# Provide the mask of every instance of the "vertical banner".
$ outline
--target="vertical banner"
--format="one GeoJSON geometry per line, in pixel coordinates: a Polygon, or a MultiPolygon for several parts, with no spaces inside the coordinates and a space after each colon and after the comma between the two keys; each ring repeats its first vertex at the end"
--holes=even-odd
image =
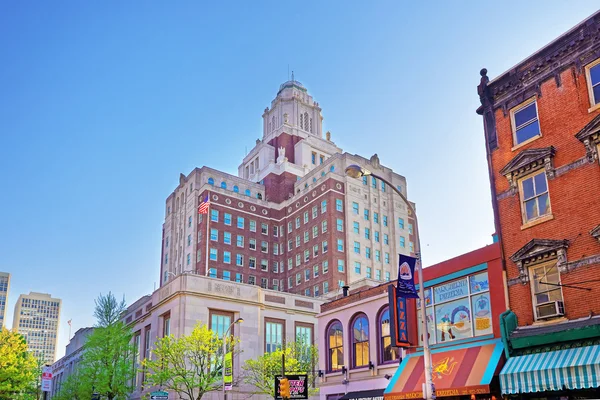
{"type": "Polygon", "coordinates": [[[417,293],[414,281],[414,275],[416,264],[417,259],[416,258],[403,255],[399,254],[399,266],[397,286],[396,290],[399,297],[408,298],[417,298],[419,297],[417,293]]]}
{"type": "Polygon", "coordinates": [[[233,377],[232,364],[232,352],[227,352],[225,355],[223,368],[225,368],[224,379],[224,389],[227,390],[232,390],[233,377]]]}
{"type": "Polygon", "coordinates": [[[408,338],[407,313],[406,306],[406,299],[398,296],[396,289],[393,285],[389,285],[388,290],[388,298],[390,314],[390,327],[391,345],[397,347],[409,347],[411,344],[408,338]]]}
{"type": "Polygon", "coordinates": [[[42,369],[42,373],[41,390],[44,392],[51,392],[52,388],[52,370],[51,366],[44,366],[42,369]]]}

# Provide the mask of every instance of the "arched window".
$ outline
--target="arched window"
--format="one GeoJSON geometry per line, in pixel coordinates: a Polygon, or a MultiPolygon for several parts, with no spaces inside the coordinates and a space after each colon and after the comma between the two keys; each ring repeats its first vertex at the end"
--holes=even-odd
{"type": "Polygon", "coordinates": [[[344,364],[343,347],[343,331],[342,324],[338,321],[333,321],[330,325],[327,331],[327,351],[328,349],[327,367],[328,371],[339,371],[344,364]]]}
{"type": "Polygon", "coordinates": [[[312,134],[313,130],[313,127],[312,118],[310,118],[310,131],[312,134]]]}
{"type": "Polygon", "coordinates": [[[351,336],[352,350],[352,367],[358,368],[370,365],[369,364],[369,325],[368,320],[365,314],[360,314],[353,319],[351,336]]]}
{"type": "Polygon", "coordinates": [[[334,166],[333,164],[330,168],[330,171],[333,172],[334,172],[335,167],[334,166]]]}
{"type": "Polygon", "coordinates": [[[234,185],[233,188],[233,190],[235,193],[239,193],[239,187],[236,185],[234,185]]]}
{"type": "Polygon", "coordinates": [[[262,199],[262,194],[261,193],[257,193],[257,199],[262,199]]]}
{"type": "Polygon", "coordinates": [[[389,307],[387,307],[380,313],[379,320],[380,349],[380,362],[383,363],[394,361],[398,359],[398,354],[394,348],[392,347],[390,329],[391,325],[389,307]]]}
{"type": "Polygon", "coordinates": [[[275,120],[275,116],[273,116],[272,119],[272,130],[275,130],[276,128],[275,120]]]}
{"type": "Polygon", "coordinates": [[[208,184],[213,185],[214,185],[214,179],[212,178],[208,178],[208,184]]]}
{"type": "Polygon", "coordinates": [[[314,183],[318,180],[316,178],[313,178],[313,183],[314,183]]]}
{"type": "Polygon", "coordinates": [[[309,129],[309,119],[308,114],[306,111],[304,114],[304,129],[308,131],[309,129]]]}
{"type": "Polygon", "coordinates": [[[304,129],[303,118],[302,114],[300,114],[299,119],[300,128],[303,129],[304,129]]]}
{"type": "Polygon", "coordinates": [[[247,196],[251,196],[251,191],[248,189],[245,190],[245,195],[247,196]]]}
{"type": "Polygon", "coordinates": [[[222,181],[224,182],[221,182],[221,188],[226,189],[227,189],[227,185],[226,182],[222,181]]]}

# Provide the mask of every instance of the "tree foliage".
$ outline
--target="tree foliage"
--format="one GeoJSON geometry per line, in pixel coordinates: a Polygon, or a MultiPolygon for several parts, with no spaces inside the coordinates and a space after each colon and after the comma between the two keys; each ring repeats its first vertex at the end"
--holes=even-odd
{"type": "Polygon", "coordinates": [[[273,396],[275,390],[274,386],[275,376],[282,374],[282,355],[285,355],[285,372],[289,374],[308,374],[309,394],[315,394],[319,389],[314,389],[315,385],[315,375],[314,371],[318,361],[318,351],[316,346],[308,344],[304,341],[287,343],[276,351],[264,354],[255,359],[248,359],[242,367],[244,372],[243,377],[244,382],[255,387],[254,394],[264,394],[269,396],[273,396]]]}
{"type": "Polygon", "coordinates": [[[67,377],[67,379],[62,382],[60,386],[60,390],[57,394],[53,396],[53,400],[90,400],[92,393],[92,387],[82,382],[80,374],[78,370],[67,377]]]}
{"type": "MultiPolygon", "coordinates": [[[[211,330],[204,324],[199,323],[194,328],[190,335],[177,338],[171,335],[158,339],[155,344],[152,358],[143,360],[143,367],[146,372],[146,384],[154,385],[174,391],[181,397],[190,400],[200,400],[206,392],[222,388],[222,363],[223,359],[222,350],[223,341],[218,337],[217,333],[211,330]]],[[[234,348],[235,341],[232,337],[226,339],[229,350],[234,348]]]]}
{"type": "Polygon", "coordinates": [[[0,331],[0,400],[6,400],[20,398],[29,393],[34,393],[37,387],[38,377],[36,373],[37,362],[34,356],[28,351],[26,342],[22,335],[3,328],[0,331]]]}

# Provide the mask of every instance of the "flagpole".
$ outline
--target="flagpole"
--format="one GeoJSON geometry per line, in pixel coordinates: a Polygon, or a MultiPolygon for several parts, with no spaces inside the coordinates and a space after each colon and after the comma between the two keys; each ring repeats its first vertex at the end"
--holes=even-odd
{"type": "Polygon", "coordinates": [[[208,206],[206,216],[207,216],[206,227],[206,245],[205,266],[205,276],[208,276],[209,266],[208,268],[209,256],[209,234],[210,212],[210,191],[207,195],[208,206]]]}

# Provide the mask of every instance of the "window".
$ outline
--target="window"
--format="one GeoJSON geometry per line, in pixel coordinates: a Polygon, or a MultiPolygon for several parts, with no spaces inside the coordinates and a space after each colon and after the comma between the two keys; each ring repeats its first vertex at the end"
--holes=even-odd
{"type": "Polygon", "coordinates": [[[590,98],[590,102],[592,106],[600,103],[600,60],[596,60],[596,61],[586,67],[586,74],[589,93],[590,98]]]}
{"type": "Polygon", "coordinates": [[[306,269],[305,272],[305,282],[310,280],[311,275],[311,271],[310,269],[306,269]]]}
{"type": "Polygon", "coordinates": [[[319,246],[318,244],[313,246],[313,257],[317,257],[319,252],[319,246]]]}
{"type": "Polygon", "coordinates": [[[249,257],[249,268],[254,269],[256,269],[256,258],[252,257],[249,257]]]}
{"type": "Polygon", "coordinates": [[[388,217],[384,215],[383,218],[383,225],[387,227],[388,225],[388,217]]]}
{"type": "Polygon", "coordinates": [[[389,238],[388,234],[384,234],[384,239],[383,241],[385,245],[389,245],[389,238]]]}
{"type": "Polygon", "coordinates": [[[550,213],[550,202],[546,174],[543,170],[534,175],[524,179],[519,182],[521,198],[521,205],[523,216],[523,222],[527,222],[550,213]]]}
{"type": "Polygon", "coordinates": [[[322,222],[322,233],[326,233],[327,231],[327,221],[325,220],[323,221],[322,222]]]}
{"type": "Polygon", "coordinates": [[[372,176],[371,179],[372,188],[377,189],[377,182],[376,178],[372,176]]]}
{"type": "Polygon", "coordinates": [[[236,257],[236,265],[239,266],[243,267],[244,263],[244,256],[240,254],[237,254],[236,257]]]}
{"type": "Polygon", "coordinates": [[[236,277],[235,281],[239,283],[242,283],[243,281],[243,275],[240,273],[236,273],[236,277]]]}
{"type": "Polygon", "coordinates": [[[535,98],[525,102],[525,103],[512,110],[511,111],[511,119],[514,137],[514,146],[525,142],[535,137],[540,135],[540,127],[538,118],[537,105],[535,98]]]}
{"type": "Polygon", "coordinates": [[[304,243],[307,243],[309,241],[310,237],[310,235],[308,231],[305,231],[303,237],[304,235],[304,243]]]}
{"type": "Polygon", "coordinates": [[[235,193],[239,193],[239,187],[236,185],[234,185],[233,188],[233,190],[235,193]]]}
{"type": "Polygon", "coordinates": [[[299,247],[301,243],[301,239],[300,236],[296,236],[295,243],[296,241],[296,248],[298,248],[299,247]]]}
{"type": "Polygon", "coordinates": [[[219,214],[219,212],[220,211],[212,209],[214,210],[211,210],[211,221],[216,222],[218,222],[219,214]]]}
{"type": "Polygon", "coordinates": [[[302,278],[301,273],[297,273],[296,276],[296,286],[300,285],[302,281],[302,278]]]}
{"type": "Polygon", "coordinates": [[[344,272],[344,260],[342,260],[338,259],[337,263],[338,267],[338,271],[340,272],[344,272]]]}
{"type": "Polygon", "coordinates": [[[337,231],[338,231],[342,232],[343,230],[343,220],[341,219],[337,219],[336,223],[337,227],[337,231]]]}
{"type": "Polygon", "coordinates": [[[268,253],[268,242],[266,241],[261,241],[261,252],[266,253],[268,253]]]}
{"type": "Polygon", "coordinates": [[[293,229],[293,225],[292,222],[288,222],[288,227],[287,232],[290,233],[291,233],[293,229]]]}
{"type": "Polygon", "coordinates": [[[376,232],[375,230],[374,235],[375,242],[378,242],[376,243],[380,242],[380,234],[377,230],[376,232]]]}
{"type": "Polygon", "coordinates": [[[249,228],[251,232],[256,232],[256,221],[252,220],[250,220],[249,224],[250,222],[249,228]]]}
{"type": "Polygon", "coordinates": [[[322,244],[322,253],[327,253],[328,249],[328,243],[327,241],[323,241],[322,244]]]}
{"type": "Polygon", "coordinates": [[[191,256],[189,252],[186,257],[186,265],[190,265],[191,260],[191,256]]]}
{"type": "Polygon", "coordinates": [[[297,254],[296,257],[296,267],[300,266],[301,264],[301,260],[302,256],[301,254],[297,254]]]}
{"type": "Polygon", "coordinates": [[[300,217],[297,217],[295,221],[295,225],[296,229],[300,228],[301,222],[300,217]]]}
{"type": "Polygon", "coordinates": [[[414,245],[412,241],[410,241],[409,244],[409,249],[411,253],[414,253],[414,245]]]}
{"type": "Polygon", "coordinates": [[[305,291],[304,295],[308,297],[311,296],[310,288],[306,288],[305,291]]]}
{"type": "Polygon", "coordinates": [[[257,284],[256,283],[256,277],[252,275],[249,275],[248,280],[248,284],[253,285],[257,284]]]}
{"type": "Polygon", "coordinates": [[[385,281],[388,282],[389,282],[391,278],[390,276],[390,272],[388,271],[386,271],[385,274],[385,281]]]}
{"type": "Polygon", "coordinates": [[[335,200],[336,204],[336,211],[342,212],[343,210],[343,203],[341,199],[337,199],[335,200]]]}
{"type": "Polygon", "coordinates": [[[192,234],[188,235],[187,240],[187,246],[190,246],[191,244],[191,235],[192,234]]]}
{"type": "Polygon", "coordinates": [[[374,272],[376,272],[375,277],[376,280],[380,281],[381,279],[381,270],[378,269],[374,272]]]}
{"type": "Polygon", "coordinates": [[[327,294],[329,290],[329,285],[327,281],[324,281],[323,284],[323,294],[327,294]]]}
{"type": "Polygon", "coordinates": [[[240,235],[237,235],[236,242],[237,247],[239,247],[243,248],[244,246],[244,236],[240,235]]]}
{"type": "Polygon", "coordinates": [[[359,222],[353,222],[353,229],[354,233],[359,234],[360,232],[360,227],[359,222]]]}
{"type": "Polygon", "coordinates": [[[268,235],[268,225],[265,223],[261,223],[261,233],[264,235],[268,235]]]}
{"type": "Polygon", "coordinates": [[[231,226],[232,222],[232,218],[231,214],[227,213],[224,213],[224,221],[225,225],[227,225],[231,226]]]}
{"type": "Polygon", "coordinates": [[[373,215],[373,219],[374,223],[379,223],[379,214],[376,212],[374,212],[373,215]]]}
{"type": "Polygon", "coordinates": [[[375,250],[375,260],[379,262],[381,262],[381,255],[380,250],[375,250]]]}
{"type": "Polygon", "coordinates": [[[404,220],[402,218],[398,218],[398,225],[400,229],[404,229],[404,220]]]}
{"type": "Polygon", "coordinates": [[[323,200],[321,203],[321,212],[322,214],[326,212],[327,208],[327,200],[323,200]]]}
{"type": "Polygon", "coordinates": [[[231,279],[231,275],[230,271],[223,271],[222,279],[228,281],[232,280],[231,279]]]}
{"type": "Polygon", "coordinates": [[[380,333],[380,347],[381,351],[380,356],[380,363],[392,362],[398,360],[398,354],[392,346],[391,339],[390,326],[390,316],[389,307],[383,310],[380,314],[379,321],[380,333]]]}
{"type": "Polygon", "coordinates": [[[343,347],[343,331],[342,324],[338,321],[333,321],[330,325],[327,331],[327,340],[328,360],[327,367],[330,372],[342,370],[341,369],[344,364],[343,347]]]}
{"type": "Polygon", "coordinates": [[[268,272],[268,260],[262,259],[261,260],[261,270],[264,271],[268,272]]]}
{"type": "Polygon", "coordinates": [[[313,277],[315,278],[319,276],[319,273],[320,269],[319,265],[315,265],[313,268],[313,277]]]}
{"type": "Polygon", "coordinates": [[[564,306],[560,279],[560,275],[555,263],[541,266],[534,268],[533,266],[530,270],[532,277],[531,282],[535,314],[536,320],[564,315],[564,306]]]}
{"type": "Polygon", "coordinates": [[[291,270],[293,267],[293,258],[288,258],[288,270],[291,270]]]}
{"type": "Polygon", "coordinates": [[[304,262],[308,262],[310,259],[310,252],[309,250],[305,250],[304,253],[304,262]]]}
{"type": "Polygon", "coordinates": [[[169,336],[170,334],[170,313],[163,317],[163,337],[169,336]]]}
{"type": "Polygon", "coordinates": [[[386,252],[384,255],[385,263],[388,264],[390,263],[390,258],[389,253],[386,252]]]}
{"type": "MultiPolygon", "coordinates": [[[[279,245],[276,243],[274,243],[273,248],[273,255],[279,255],[279,245]]],[[[282,253],[283,251],[283,244],[282,246],[282,253]]]]}
{"type": "Polygon", "coordinates": [[[361,274],[361,264],[362,263],[358,262],[353,263],[355,264],[355,273],[357,274],[361,274]]]}
{"type": "Polygon", "coordinates": [[[288,289],[294,288],[293,287],[293,277],[288,277],[288,289]]]}
{"type": "Polygon", "coordinates": [[[221,188],[226,189],[227,189],[227,185],[226,182],[222,181],[224,182],[221,182],[221,188]]]}
{"type": "Polygon", "coordinates": [[[369,228],[365,228],[364,231],[365,239],[370,239],[370,230],[369,228]]]}
{"type": "Polygon", "coordinates": [[[406,247],[405,244],[405,237],[401,236],[400,235],[399,241],[400,247],[404,248],[406,247]]]}
{"type": "Polygon", "coordinates": [[[214,180],[211,176],[209,179],[208,177],[208,184],[213,185],[214,185],[214,180]]]}
{"type": "Polygon", "coordinates": [[[319,230],[318,226],[316,224],[312,229],[312,237],[315,238],[318,236],[319,230]]]}
{"type": "Polygon", "coordinates": [[[217,261],[218,253],[217,249],[211,248],[210,249],[210,260],[215,261],[217,261]]]}
{"type": "Polygon", "coordinates": [[[318,297],[320,295],[319,290],[320,292],[320,287],[319,285],[315,285],[313,289],[314,295],[314,297],[318,297]]]}
{"type": "MultiPolygon", "coordinates": [[[[274,261],[273,264],[273,273],[279,273],[279,263],[276,261],[274,261]]],[[[283,261],[282,263],[282,273],[283,271],[283,261]]]]}
{"type": "Polygon", "coordinates": [[[251,196],[251,191],[248,189],[245,190],[245,195],[247,196],[251,196]]]}
{"type": "Polygon", "coordinates": [[[314,165],[316,165],[316,159],[317,155],[316,152],[312,152],[311,155],[311,163],[314,165]]]}
{"type": "Polygon", "coordinates": [[[360,242],[355,241],[354,244],[354,251],[356,254],[360,254],[360,242]]]}
{"type": "Polygon", "coordinates": [[[368,185],[368,180],[367,176],[364,176],[362,177],[363,185],[368,185]]]}
{"type": "Polygon", "coordinates": [[[318,207],[316,206],[315,205],[312,209],[312,217],[313,219],[317,217],[318,215],[318,207]]]}
{"type": "Polygon", "coordinates": [[[249,249],[252,250],[256,250],[256,240],[254,239],[249,239],[249,249]]]}
{"type": "Polygon", "coordinates": [[[366,209],[364,211],[364,219],[368,221],[369,219],[369,211],[370,210],[366,209]]]}
{"type": "Polygon", "coordinates": [[[190,227],[191,229],[193,218],[192,216],[189,216],[188,221],[188,227],[190,227]]]}
{"type": "Polygon", "coordinates": [[[216,268],[210,268],[209,271],[209,277],[213,278],[217,278],[217,272],[216,268]]]}
{"type": "Polygon", "coordinates": [[[284,323],[277,321],[270,321],[265,318],[265,353],[269,353],[274,352],[282,348],[284,335],[283,333],[284,329],[284,323]]]}
{"type": "Polygon", "coordinates": [[[413,225],[414,224],[410,223],[408,225],[408,230],[409,234],[413,234],[413,225]]]}
{"type": "Polygon", "coordinates": [[[343,239],[337,239],[337,249],[338,251],[343,252],[344,250],[344,244],[343,239]]]}
{"type": "Polygon", "coordinates": [[[293,240],[288,240],[288,251],[291,251],[293,248],[293,240]]]}
{"type": "Polygon", "coordinates": [[[305,211],[303,215],[304,224],[308,223],[309,219],[309,215],[308,211],[305,211]]]}
{"type": "Polygon", "coordinates": [[[359,204],[355,202],[353,202],[352,205],[353,214],[358,215],[359,213],[359,204]]]}
{"type": "MultiPolygon", "coordinates": [[[[300,343],[304,345],[311,345],[313,342],[313,326],[296,323],[296,333],[295,337],[296,343],[300,343]]],[[[317,296],[317,294],[314,295],[317,296]]]]}
{"type": "Polygon", "coordinates": [[[371,257],[371,248],[367,247],[365,247],[365,255],[367,259],[370,259],[371,257]]]}
{"type": "Polygon", "coordinates": [[[385,192],[386,190],[386,186],[385,182],[382,181],[381,184],[381,188],[382,192],[385,192]]]}
{"type": "Polygon", "coordinates": [[[371,267],[367,267],[366,270],[366,277],[370,279],[372,278],[372,269],[371,267]]]}
{"type": "Polygon", "coordinates": [[[369,362],[369,324],[366,315],[360,313],[354,320],[352,324],[352,329],[351,333],[352,337],[351,344],[352,342],[352,366],[356,368],[361,367],[368,366],[369,362]]]}
{"type": "MultiPolygon", "coordinates": [[[[210,317],[210,329],[217,334],[218,338],[223,338],[230,326],[233,321],[234,313],[220,312],[216,312],[212,311],[209,311],[210,317]]],[[[233,336],[233,331],[235,327],[233,325],[228,333],[233,336]]]]}
{"type": "Polygon", "coordinates": [[[322,273],[325,274],[328,272],[328,261],[323,261],[322,266],[322,273]]]}
{"type": "Polygon", "coordinates": [[[241,229],[244,229],[245,222],[243,217],[237,217],[237,227],[241,229]]]}
{"type": "Polygon", "coordinates": [[[228,232],[224,232],[224,244],[231,244],[231,233],[228,232]]]}
{"type": "Polygon", "coordinates": [[[218,230],[216,229],[211,228],[210,231],[210,240],[213,241],[218,241],[218,230]]]}

